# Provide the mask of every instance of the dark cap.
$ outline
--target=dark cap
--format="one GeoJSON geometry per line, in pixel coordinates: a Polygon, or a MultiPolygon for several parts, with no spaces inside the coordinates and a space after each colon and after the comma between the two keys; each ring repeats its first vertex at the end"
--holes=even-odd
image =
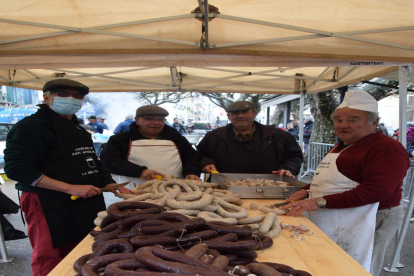
{"type": "Polygon", "coordinates": [[[167,117],[169,114],[167,110],[156,105],[145,105],[147,106],[142,106],[137,109],[136,112],[136,117],[139,117],[147,115],[157,115],[167,117]]]}
{"type": "Polygon", "coordinates": [[[84,120],[82,118],[78,118],[78,123],[80,124],[84,124],[84,120]]]}
{"type": "Polygon", "coordinates": [[[239,101],[231,104],[225,109],[227,113],[231,112],[240,111],[242,110],[255,109],[256,107],[252,102],[244,101],[239,101]]]}
{"type": "Polygon", "coordinates": [[[92,115],[87,118],[89,119],[97,119],[97,117],[93,115],[92,115]]]}
{"type": "Polygon", "coordinates": [[[89,92],[89,87],[79,82],[73,80],[67,79],[55,79],[57,80],[52,80],[47,82],[44,86],[43,88],[43,92],[51,91],[52,92],[56,90],[63,89],[73,89],[78,91],[84,95],[87,95],[89,92]]]}

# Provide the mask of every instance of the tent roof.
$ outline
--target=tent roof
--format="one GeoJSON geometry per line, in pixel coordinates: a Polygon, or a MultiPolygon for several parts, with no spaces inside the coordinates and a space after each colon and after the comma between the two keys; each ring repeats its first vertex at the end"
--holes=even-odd
{"type": "Polygon", "coordinates": [[[385,1],[364,0],[360,1],[303,0],[299,1],[264,0],[258,1],[232,0],[211,0],[207,3],[214,6],[207,15],[210,21],[205,20],[206,0],[184,0],[176,1],[144,0],[114,2],[107,0],[47,0],[43,1],[29,0],[10,1],[0,0],[2,8],[0,12],[0,84],[41,90],[45,81],[61,76],[83,82],[96,92],[109,91],[179,91],[293,94],[304,88],[309,93],[328,90],[396,71],[399,65],[414,63],[414,18],[411,13],[414,9],[414,2],[401,0],[385,1]],[[199,5],[203,1],[198,12],[193,12],[199,5]]]}

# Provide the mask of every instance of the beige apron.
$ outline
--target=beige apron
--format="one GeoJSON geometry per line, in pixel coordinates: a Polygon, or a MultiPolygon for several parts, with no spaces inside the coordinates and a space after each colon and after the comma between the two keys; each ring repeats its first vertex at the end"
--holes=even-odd
{"type": "MultiPolygon", "coordinates": [[[[175,143],[169,140],[157,140],[143,139],[141,140],[137,140],[130,142],[130,148],[128,156],[128,161],[141,166],[146,166],[148,169],[157,171],[165,175],[170,174],[176,178],[182,178],[182,163],[180,155],[175,143]]],[[[121,183],[131,181],[126,187],[132,190],[139,184],[149,181],[140,178],[124,176],[112,174],[113,179],[118,183],[121,183]]]]}
{"type": "MultiPolygon", "coordinates": [[[[368,271],[370,271],[371,260],[373,247],[376,218],[376,214],[378,207],[378,203],[358,207],[341,209],[321,209],[317,211],[309,211],[309,218],[326,234],[351,256],[368,271]]],[[[341,193],[352,189],[359,185],[339,172],[335,162],[341,153],[328,153],[319,165],[316,171],[310,187],[310,198],[319,198],[326,195],[341,193]]]]}

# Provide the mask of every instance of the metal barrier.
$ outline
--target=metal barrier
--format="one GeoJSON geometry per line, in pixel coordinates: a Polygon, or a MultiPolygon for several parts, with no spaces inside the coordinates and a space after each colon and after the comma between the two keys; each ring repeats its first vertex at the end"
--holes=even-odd
{"type": "Polygon", "coordinates": [[[307,176],[305,175],[309,174],[313,174],[316,170],[317,167],[322,160],[326,154],[334,145],[335,144],[329,144],[312,142],[308,145],[307,152],[308,156],[307,163],[307,168],[306,173],[305,171],[301,177],[307,176]]]}

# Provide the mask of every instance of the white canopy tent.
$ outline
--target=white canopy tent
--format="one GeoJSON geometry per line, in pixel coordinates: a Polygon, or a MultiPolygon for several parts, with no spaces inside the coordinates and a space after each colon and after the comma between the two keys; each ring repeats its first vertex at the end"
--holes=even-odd
{"type": "MultiPolygon", "coordinates": [[[[10,1],[0,0],[0,84],[41,90],[46,81],[56,78],[71,78],[82,82],[89,86],[92,92],[117,91],[176,91],[262,93],[271,94],[300,94],[303,108],[303,94],[329,90],[396,71],[400,68],[401,130],[405,125],[405,101],[408,65],[414,62],[414,2],[399,0],[380,1],[376,0],[351,1],[309,0],[288,1],[274,0],[249,1],[241,0],[182,0],[178,1],[142,0],[127,1],[91,0],[28,0],[10,1]]],[[[402,230],[401,241],[405,234],[402,230]]]]}

